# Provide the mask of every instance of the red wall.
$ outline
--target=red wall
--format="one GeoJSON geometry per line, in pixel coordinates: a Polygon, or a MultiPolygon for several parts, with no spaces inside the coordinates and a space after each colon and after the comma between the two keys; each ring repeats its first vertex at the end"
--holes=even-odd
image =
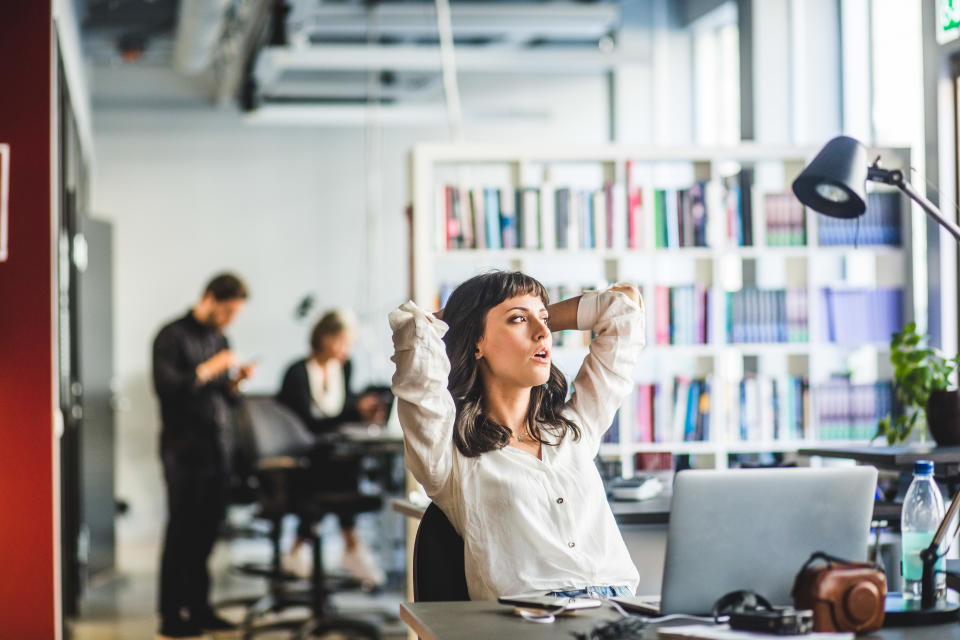
{"type": "Polygon", "coordinates": [[[0,2],[0,141],[11,145],[9,197],[9,254],[7,262],[0,262],[0,631],[2,638],[53,639],[57,626],[55,565],[53,391],[51,172],[51,3],[38,0],[0,2]]]}

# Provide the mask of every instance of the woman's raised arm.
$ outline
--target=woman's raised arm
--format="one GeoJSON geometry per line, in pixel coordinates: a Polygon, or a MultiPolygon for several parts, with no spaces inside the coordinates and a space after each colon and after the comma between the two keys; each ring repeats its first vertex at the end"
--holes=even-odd
{"type": "Polygon", "coordinates": [[[551,331],[572,330],[577,330],[577,316],[579,304],[581,296],[576,296],[549,305],[547,308],[549,319],[549,326],[551,331]]]}
{"type": "Polygon", "coordinates": [[[392,360],[397,366],[392,381],[392,390],[398,401],[398,413],[404,435],[405,453],[405,464],[431,497],[435,497],[446,489],[453,471],[453,443],[452,436],[455,417],[454,401],[447,389],[450,367],[442,338],[448,326],[437,318],[424,312],[412,302],[407,302],[389,314],[395,351],[392,360]]]}
{"type": "Polygon", "coordinates": [[[596,454],[602,436],[610,424],[623,399],[633,387],[633,371],[645,342],[645,330],[643,304],[636,286],[629,284],[618,284],[603,291],[584,294],[579,301],[577,329],[594,331],[597,335],[591,342],[590,349],[573,382],[574,392],[567,406],[578,415],[577,421],[583,429],[585,438],[596,454]]]}

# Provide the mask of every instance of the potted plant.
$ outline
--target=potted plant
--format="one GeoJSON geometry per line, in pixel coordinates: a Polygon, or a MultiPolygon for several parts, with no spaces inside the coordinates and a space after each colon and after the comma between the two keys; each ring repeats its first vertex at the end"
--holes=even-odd
{"type": "Polygon", "coordinates": [[[894,418],[889,414],[880,420],[875,438],[885,436],[888,443],[892,445],[906,440],[915,428],[923,429],[924,423],[929,426],[930,434],[939,445],[960,445],[960,392],[956,389],[950,389],[950,377],[960,363],[960,355],[950,358],[945,357],[940,351],[925,344],[927,338],[917,333],[915,322],[906,324],[902,332],[896,332],[892,335],[890,360],[894,367],[894,384],[897,398],[904,410],[894,418]]]}

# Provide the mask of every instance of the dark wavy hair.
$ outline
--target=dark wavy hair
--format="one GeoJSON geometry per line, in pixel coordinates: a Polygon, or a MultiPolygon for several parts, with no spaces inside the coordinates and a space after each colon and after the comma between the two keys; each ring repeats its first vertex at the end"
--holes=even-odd
{"type": "MultiPolygon", "coordinates": [[[[462,283],[451,294],[443,312],[443,320],[450,326],[444,340],[451,367],[448,388],[455,402],[456,414],[453,441],[463,455],[472,457],[507,446],[512,433],[509,427],[496,422],[485,412],[483,400],[484,390],[475,353],[478,344],[483,336],[488,312],[506,299],[526,294],[539,296],[546,307],[549,303],[549,296],[544,286],[534,278],[520,272],[492,271],[474,277],[462,283]]],[[[567,392],[566,378],[552,362],[547,384],[533,387],[524,426],[529,436],[545,445],[556,445],[572,430],[574,441],[581,438],[580,427],[561,415],[567,392]]]]}

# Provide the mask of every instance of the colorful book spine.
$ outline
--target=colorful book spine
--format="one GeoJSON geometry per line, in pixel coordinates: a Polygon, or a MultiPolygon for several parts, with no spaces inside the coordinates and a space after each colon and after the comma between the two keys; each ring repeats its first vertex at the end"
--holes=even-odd
{"type": "Polygon", "coordinates": [[[793,193],[768,193],[763,195],[762,202],[765,225],[766,242],[767,246],[806,246],[806,220],[805,209],[793,193]]]}
{"type": "Polygon", "coordinates": [[[522,227],[521,234],[523,248],[530,250],[539,250],[541,246],[541,223],[540,192],[538,188],[529,187],[524,189],[520,200],[522,213],[521,222],[522,227]]]}
{"type": "Polygon", "coordinates": [[[759,442],[788,441],[803,439],[809,417],[808,403],[803,400],[807,383],[805,378],[797,376],[766,376],[748,375],[736,385],[738,390],[733,394],[736,408],[731,414],[728,424],[728,436],[731,440],[759,442]]]}
{"type": "Polygon", "coordinates": [[[688,345],[707,344],[710,331],[709,303],[710,299],[707,288],[699,284],[672,287],[658,286],[655,290],[655,316],[654,321],[656,344],[681,344],[688,345]]]}
{"type": "Polygon", "coordinates": [[[448,250],[461,248],[460,222],[457,214],[456,189],[448,185],[445,189],[445,201],[446,241],[446,247],[448,250]]]}
{"type": "Polygon", "coordinates": [[[853,289],[841,289],[825,288],[820,290],[822,332],[819,337],[821,341],[849,346],[867,344],[888,344],[893,332],[901,330],[903,325],[903,290],[899,288],[853,289]]]}
{"type": "Polygon", "coordinates": [[[565,249],[570,247],[568,234],[570,210],[570,197],[571,193],[568,187],[558,188],[555,192],[555,204],[554,208],[555,216],[555,246],[559,249],[565,249]]]}
{"type": "Polygon", "coordinates": [[[689,441],[705,441],[710,439],[710,431],[712,404],[711,400],[712,386],[710,378],[692,379],[677,377],[665,383],[650,384],[646,383],[637,385],[636,394],[636,422],[634,428],[634,441],[639,442],[660,442],[665,443],[689,441]]]}
{"type": "Polygon", "coordinates": [[[841,219],[817,216],[818,244],[825,246],[850,245],[881,245],[898,246],[902,245],[903,205],[903,197],[898,191],[879,190],[868,193],[866,209],[863,215],[855,219],[841,219]]]}
{"type": "Polygon", "coordinates": [[[745,343],[771,343],[804,342],[808,339],[806,289],[774,290],[757,289],[747,287],[735,292],[728,292],[726,296],[727,316],[727,341],[732,344],[745,343]]]}
{"type": "Polygon", "coordinates": [[[614,416],[613,420],[609,428],[604,433],[601,440],[603,443],[612,444],[620,443],[620,412],[618,411],[614,416]]]}
{"type": "Polygon", "coordinates": [[[667,216],[665,199],[666,195],[664,190],[659,189],[654,191],[655,240],[655,244],[656,248],[668,248],[668,237],[666,216],[667,216]]]}
{"type": "Polygon", "coordinates": [[[489,248],[487,236],[485,209],[485,204],[483,200],[483,194],[480,189],[472,188],[467,191],[473,217],[475,249],[485,249],[489,248]]]}
{"type": "Polygon", "coordinates": [[[627,161],[626,170],[626,198],[627,246],[631,249],[637,249],[641,247],[640,228],[642,223],[641,221],[642,193],[640,188],[636,185],[633,177],[634,171],[634,166],[631,161],[627,161]]]}
{"type": "Polygon", "coordinates": [[[500,222],[500,201],[501,197],[498,189],[491,187],[483,188],[484,198],[485,225],[486,231],[487,244],[490,249],[502,249],[502,244],[500,222]]]}
{"type": "Polygon", "coordinates": [[[848,377],[837,376],[817,386],[817,436],[823,440],[851,439],[856,440],[864,440],[872,438],[875,434],[878,421],[889,413],[894,405],[894,393],[892,383],[888,381],[881,381],[870,384],[852,384],[848,377]]]}
{"type": "Polygon", "coordinates": [[[654,293],[655,299],[654,303],[655,309],[655,330],[656,344],[661,345],[665,345],[670,344],[670,289],[665,286],[659,285],[655,287],[654,293]]]}
{"type": "Polygon", "coordinates": [[[500,189],[500,224],[502,244],[502,249],[518,249],[519,233],[516,205],[516,194],[513,189],[500,189]]]}
{"type": "Polygon", "coordinates": [[[638,442],[645,443],[653,442],[654,406],[653,407],[654,391],[654,385],[650,384],[641,384],[637,387],[636,400],[636,419],[634,439],[638,442]]]}

